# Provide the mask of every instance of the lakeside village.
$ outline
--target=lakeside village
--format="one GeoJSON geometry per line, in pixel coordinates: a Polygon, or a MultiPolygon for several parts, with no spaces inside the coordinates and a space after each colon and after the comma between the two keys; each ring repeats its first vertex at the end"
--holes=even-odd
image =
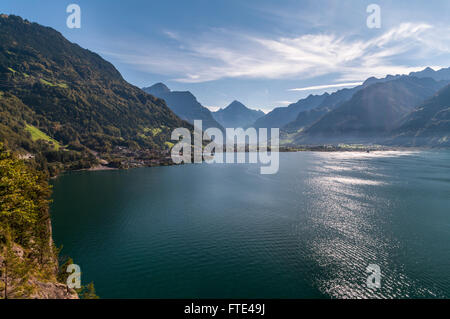
{"type": "MultiPolygon", "coordinates": [[[[213,162],[218,163],[235,163],[234,156],[225,155],[228,153],[235,153],[256,152],[265,157],[264,163],[271,165],[273,152],[296,152],[303,151],[326,152],[359,152],[386,151],[393,150],[393,148],[380,145],[348,144],[329,145],[279,146],[279,130],[272,128],[269,133],[272,138],[267,138],[267,129],[259,129],[258,133],[254,128],[240,129],[227,128],[225,138],[222,131],[216,128],[209,128],[203,131],[201,120],[194,122],[194,133],[185,128],[178,128],[173,131],[171,137],[170,148],[158,151],[144,150],[133,150],[119,146],[114,149],[114,161],[99,160],[100,165],[91,169],[110,169],[144,167],[176,165],[191,163],[213,162]]],[[[245,159],[237,155],[235,160],[239,163],[244,163],[245,159]]],[[[257,163],[256,159],[252,161],[250,155],[250,163],[257,163]]]]}
{"type": "MultiPolygon", "coordinates": [[[[111,169],[123,169],[141,167],[163,166],[205,162],[210,163],[235,163],[244,163],[247,157],[240,155],[230,155],[230,153],[254,153],[249,156],[249,163],[257,163],[258,159],[263,163],[272,166],[273,157],[278,157],[278,152],[296,152],[303,151],[326,152],[341,152],[345,151],[360,152],[385,151],[394,149],[379,145],[347,144],[329,145],[279,146],[279,128],[270,128],[270,136],[267,128],[259,128],[257,132],[256,128],[226,128],[225,133],[217,128],[208,128],[203,131],[202,120],[195,120],[193,132],[186,128],[176,128],[171,135],[171,142],[167,142],[170,147],[163,150],[134,150],[121,146],[116,146],[111,154],[107,156],[109,160],[95,152],[90,151],[96,158],[99,164],[90,170],[111,169]]],[[[274,174],[279,168],[267,170],[274,174]]]]}

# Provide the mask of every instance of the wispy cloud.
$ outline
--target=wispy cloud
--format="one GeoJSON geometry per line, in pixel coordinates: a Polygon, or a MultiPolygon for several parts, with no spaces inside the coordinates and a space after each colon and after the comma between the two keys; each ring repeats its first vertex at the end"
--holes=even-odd
{"type": "Polygon", "coordinates": [[[332,88],[352,87],[354,87],[363,84],[363,82],[352,82],[350,83],[345,83],[331,84],[325,85],[313,86],[298,88],[289,89],[288,91],[305,91],[320,90],[332,88]]]}
{"type": "Polygon", "coordinates": [[[166,30],[162,32],[168,37],[172,39],[177,40],[179,39],[179,37],[177,33],[170,31],[166,30]]]}
{"type": "Polygon", "coordinates": [[[286,101],[282,100],[284,101],[275,101],[275,104],[278,105],[285,105],[283,106],[289,105],[295,102],[290,101],[286,101]]]}
{"type": "MultiPolygon", "coordinates": [[[[179,82],[195,83],[228,78],[258,78],[271,79],[300,78],[305,79],[334,73],[336,82],[351,82],[359,81],[370,76],[384,76],[388,74],[403,74],[420,69],[426,66],[417,64],[413,66],[401,63],[403,56],[410,60],[421,57],[449,53],[448,37],[435,35],[445,33],[426,23],[404,23],[376,37],[364,39],[347,36],[339,36],[333,33],[307,34],[295,37],[267,38],[219,29],[210,30],[206,33],[192,36],[165,30],[166,36],[177,43],[176,47],[163,47],[153,46],[132,54],[112,54],[117,58],[126,63],[134,65],[141,70],[146,70],[168,76],[179,82]]],[[[317,87],[299,88],[294,91],[340,87],[340,83],[317,87]]],[[[343,87],[349,84],[343,83],[343,87]]]]}

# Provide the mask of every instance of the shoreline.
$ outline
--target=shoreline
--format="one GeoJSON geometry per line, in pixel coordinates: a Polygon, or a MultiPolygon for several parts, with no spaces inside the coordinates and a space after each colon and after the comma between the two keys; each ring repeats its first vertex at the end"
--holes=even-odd
{"type": "MultiPolygon", "coordinates": [[[[437,148],[415,147],[404,147],[368,146],[358,145],[358,147],[343,147],[328,145],[320,145],[322,146],[296,147],[280,147],[279,153],[313,152],[322,153],[339,153],[356,152],[361,153],[384,152],[396,152],[411,151],[450,150],[447,148],[437,148]]],[[[125,170],[134,168],[155,167],[172,166],[185,165],[185,163],[178,164],[174,163],[163,162],[155,163],[156,162],[149,164],[143,164],[124,167],[111,167],[99,164],[88,168],[73,170],[69,170],[63,171],[59,174],[50,178],[51,179],[56,179],[60,176],[66,173],[87,171],[91,172],[102,171],[110,171],[125,170]]],[[[244,152],[247,153],[248,149],[244,152]]],[[[235,153],[241,153],[240,151],[235,153]]]]}
{"type": "Polygon", "coordinates": [[[115,170],[119,170],[119,168],[116,168],[103,165],[97,165],[90,167],[90,168],[78,170],[76,171],[100,171],[115,170]]]}

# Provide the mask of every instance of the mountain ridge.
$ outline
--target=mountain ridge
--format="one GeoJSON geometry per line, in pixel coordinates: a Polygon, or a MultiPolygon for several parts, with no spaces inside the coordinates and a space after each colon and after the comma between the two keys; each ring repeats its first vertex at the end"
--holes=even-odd
{"type": "Polygon", "coordinates": [[[450,147],[450,85],[448,85],[436,93],[436,94],[414,110],[404,118],[399,126],[392,133],[392,138],[388,140],[388,143],[396,145],[397,144],[408,146],[427,146],[450,147]]]}
{"type": "Polygon", "coordinates": [[[165,101],[167,105],[176,115],[192,124],[194,123],[194,120],[202,120],[203,129],[212,128],[218,128],[223,131],[224,129],[214,118],[211,111],[202,105],[190,91],[172,91],[163,83],[160,82],[148,87],[141,88],[145,92],[151,94],[165,101]]]}
{"type": "MultiPolygon", "coordinates": [[[[115,67],[97,54],[82,48],[64,38],[61,33],[51,28],[32,23],[17,16],[11,15],[0,17],[0,82],[1,98],[6,97],[16,105],[25,105],[28,120],[14,118],[11,112],[3,108],[0,112],[4,112],[4,128],[16,122],[14,130],[21,136],[14,146],[23,152],[41,153],[49,162],[53,163],[54,173],[62,169],[88,168],[101,162],[116,162],[115,166],[128,165],[129,161],[135,165],[164,157],[169,148],[170,134],[174,127],[193,127],[179,118],[167,107],[164,101],[146,93],[125,81],[115,67]],[[60,151],[42,146],[42,141],[36,141],[24,131],[28,124],[33,126],[64,146],[60,151]],[[128,160],[139,156],[139,160],[128,160]]],[[[4,141],[8,143],[9,131],[4,130],[4,141]]]]}
{"type": "Polygon", "coordinates": [[[404,76],[391,81],[375,83],[359,91],[347,102],[326,114],[322,118],[299,134],[296,138],[296,143],[323,143],[336,142],[357,143],[379,139],[395,128],[399,121],[416,107],[435,94],[438,90],[447,85],[449,81],[442,81],[438,82],[430,78],[420,78],[404,76]]]}
{"type": "MultiPolygon", "coordinates": [[[[278,127],[284,130],[284,125],[288,131],[301,129],[301,126],[296,126],[297,117],[303,112],[313,108],[333,110],[338,107],[343,103],[349,100],[357,91],[375,83],[395,80],[407,75],[388,75],[383,78],[370,77],[365,80],[362,85],[356,86],[352,88],[344,88],[332,93],[325,92],[321,95],[311,95],[287,106],[288,107],[280,107],[276,108],[258,120],[255,124],[256,127],[278,127]],[[323,97],[323,101],[318,105],[308,106],[308,102],[313,98],[318,96],[323,97]],[[302,104],[306,104],[306,107],[302,107],[302,104]]],[[[436,71],[428,67],[421,71],[417,72],[411,72],[409,76],[421,78],[430,77],[437,81],[444,80],[450,80],[450,68],[443,68],[436,71]]],[[[297,122],[303,122],[301,119],[297,122]]],[[[309,114],[307,112],[303,114],[309,114]]]]}
{"type": "Polygon", "coordinates": [[[264,116],[264,112],[257,110],[250,109],[240,102],[235,100],[224,108],[212,113],[214,118],[224,127],[234,128],[241,127],[245,128],[253,124],[260,117],[264,116]]]}

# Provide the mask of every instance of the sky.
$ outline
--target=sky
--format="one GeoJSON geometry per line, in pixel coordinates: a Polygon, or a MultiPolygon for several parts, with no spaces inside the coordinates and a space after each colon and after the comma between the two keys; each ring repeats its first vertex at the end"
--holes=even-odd
{"type": "Polygon", "coordinates": [[[429,66],[436,69],[450,66],[450,0],[423,1],[347,0],[177,0],[126,0],[0,0],[0,13],[19,15],[24,18],[56,29],[72,42],[97,53],[115,65],[127,81],[139,87],[144,87],[163,81],[171,90],[191,91],[203,105],[213,110],[226,106],[234,100],[239,100],[247,106],[267,112],[276,107],[285,106],[309,95],[335,91],[341,88],[355,86],[371,76],[383,77],[389,74],[406,74],[429,66]],[[81,29],[69,29],[66,24],[67,16],[66,7],[73,2],[81,7],[81,29]],[[366,21],[372,12],[366,12],[369,4],[378,4],[380,9],[380,28],[369,28],[366,21]]]}

